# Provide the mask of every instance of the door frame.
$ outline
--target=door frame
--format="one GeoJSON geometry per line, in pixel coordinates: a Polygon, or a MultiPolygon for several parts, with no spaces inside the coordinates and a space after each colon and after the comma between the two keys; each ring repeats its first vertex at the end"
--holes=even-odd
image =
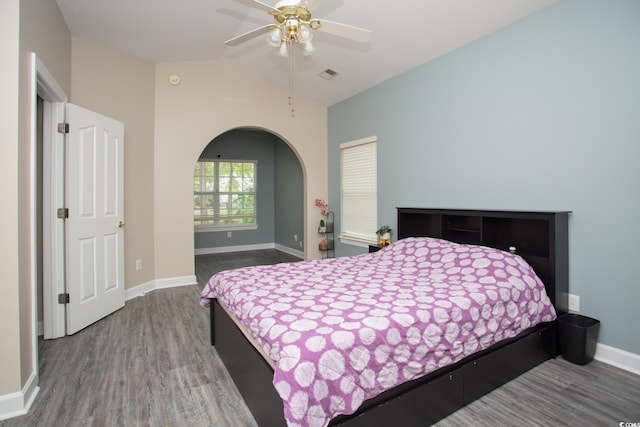
{"type": "MultiPolygon", "coordinates": [[[[65,121],[65,105],[68,97],[36,53],[31,52],[35,93],[33,97],[36,103],[36,96],[43,98],[43,155],[42,162],[43,168],[42,215],[43,258],[42,262],[43,274],[42,292],[43,314],[43,330],[45,339],[63,337],[66,333],[65,306],[57,303],[57,295],[64,292],[65,287],[64,276],[64,221],[57,219],[56,209],[64,206],[64,135],[57,132],[57,124],[65,121]]],[[[34,129],[34,137],[32,143],[32,196],[32,209],[33,251],[36,251],[35,233],[36,227],[35,219],[39,213],[35,211],[36,202],[35,181],[36,172],[35,167],[36,152],[35,129],[37,125],[35,107],[32,112],[32,125],[34,129]]],[[[38,331],[37,316],[37,284],[34,276],[32,292],[34,311],[34,338],[37,344],[38,331]]],[[[33,269],[37,268],[36,259],[32,257],[33,269]]],[[[36,363],[35,370],[39,370],[36,363]]]]}

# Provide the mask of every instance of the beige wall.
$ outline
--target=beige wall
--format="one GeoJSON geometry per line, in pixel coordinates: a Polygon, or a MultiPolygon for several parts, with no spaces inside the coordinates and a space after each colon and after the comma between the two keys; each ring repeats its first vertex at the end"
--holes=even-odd
{"type": "MultiPolygon", "coordinates": [[[[307,215],[315,209],[313,202],[316,197],[327,197],[327,107],[296,96],[296,116],[292,119],[287,100],[287,90],[217,62],[206,62],[161,63],[156,68],[155,145],[155,229],[156,279],[173,278],[194,273],[194,251],[192,213],[192,181],[194,166],[203,148],[216,136],[230,129],[247,126],[270,130],[288,143],[300,159],[305,177],[305,236],[314,235],[316,223],[315,215],[307,215]],[[182,77],[179,86],[169,85],[168,78],[172,73],[182,77]]],[[[307,258],[318,258],[319,253],[312,243],[314,239],[305,239],[305,253],[307,258]]]]}
{"type": "MultiPolygon", "coordinates": [[[[125,251],[125,278],[128,289],[155,280],[177,278],[194,275],[194,259],[192,213],[192,174],[197,157],[210,140],[229,129],[248,126],[266,129],[288,142],[301,161],[305,178],[305,234],[315,233],[314,198],[327,196],[327,107],[300,97],[296,98],[296,118],[291,118],[285,89],[216,62],[154,64],[112,51],[82,39],[72,38],[54,0],[1,0],[0,5],[0,52],[3,58],[0,76],[0,187],[5,207],[0,214],[4,237],[0,240],[0,257],[3,263],[0,273],[0,398],[20,392],[37,373],[34,369],[32,266],[31,257],[34,251],[30,220],[32,175],[31,164],[32,123],[29,118],[33,102],[29,94],[32,76],[29,71],[28,51],[36,53],[72,102],[125,123],[125,219],[127,223],[125,251]],[[180,75],[183,82],[178,86],[169,86],[167,76],[173,73],[180,75]],[[135,259],[143,259],[142,271],[135,270],[135,259]]],[[[308,258],[320,257],[312,239],[306,239],[305,253],[308,258]]]]}
{"type": "Polygon", "coordinates": [[[20,26],[21,48],[23,52],[36,52],[68,97],[70,93],[71,71],[71,35],[55,1],[47,0],[20,0],[21,17],[20,26]]]}
{"type": "Polygon", "coordinates": [[[0,331],[0,344],[3,348],[0,352],[0,396],[20,390],[22,385],[20,374],[19,286],[18,254],[17,250],[19,238],[18,232],[17,185],[18,134],[19,120],[17,107],[19,99],[19,0],[1,0],[0,5],[0,53],[3,65],[0,69],[0,145],[0,191],[4,206],[0,213],[0,224],[2,224],[2,239],[0,239],[0,259],[2,263],[0,270],[0,331]]]}
{"type": "Polygon", "coordinates": [[[3,0],[0,4],[0,52],[4,61],[0,71],[0,108],[2,144],[0,150],[0,185],[5,206],[0,215],[0,220],[3,225],[3,237],[0,241],[0,257],[3,263],[0,275],[0,340],[2,347],[0,354],[0,396],[21,391],[29,379],[34,379],[37,374],[35,367],[35,353],[33,304],[34,298],[32,270],[32,256],[35,252],[33,241],[31,215],[33,173],[31,165],[32,153],[33,124],[30,119],[35,100],[31,95],[33,79],[29,52],[36,52],[62,87],[68,91],[70,84],[70,34],[55,2],[43,0],[3,0]]]}
{"type": "MultiPolygon", "coordinates": [[[[296,101],[296,117],[291,119],[286,90],[216,62],[194,62],[159,64],[155,65],[74,37],[72,43],[72,77],[71,102],[124,122],[125,126],[125,213],[126,221],[125,260],[126,287],[131,288],[153,280],[181,278],[194,275],[194,253],[192,215],[192,179],[194,165],[202,150],[212,138],[230,129],[243,126],[253,126],[270,130],[289,143],[303,163],[307,185],[306,209],[314,209],[313,200],[317,197],[326,197],[326,139],[326,107],[299,97],[296,101]],[[181,85],[173,86],[168,83],[169,74],[178,74],[182,79],[181,85]],[[143,270],[135,271],[136,259],[143,259],[143,270]]],[[[307,236],[315,230],[315,219],[310,219],[307,225],[307,236]]],[[[307,257],[319,257],[317,250],[312,244],[307,257]]]]}
{"type": "Polygon", "coordinates": [[[33,333],[35,329],[33,311],[35,272],[34,261],[37,255],[31,213],[32,209],[35,172],[32,167],[35,139],[34,124],[31,120],[32,114],[36,107],[33,89],[32,63],[28,52],[35,52],[63,89],[68,92],[70,79],[70,33],[62,16],[55,2],[43,0],[20,0],[20,81],[18,175],[19,238],[18,245],[20,280],[19,306],[20,310],[20,337],[21,381],[23,385],[33,376],[37,375],[37,360],[35,356],[36,344],[33,333]]]}
{"type": "Polygon", "coordinates": [[[153,132],[155,67],[153,63],[125,55],[80,38],[72,37],[72,78],[70,102],[101,114],[123,122],[125,126],[124,146],[125,154],[125,237],[125,286],[129,288],[154,280],[154,219],[153,206],[154,136],[153,132]],[[143,260],[143,270],[136,271],[134,264],[137,259],[143,260]]]}

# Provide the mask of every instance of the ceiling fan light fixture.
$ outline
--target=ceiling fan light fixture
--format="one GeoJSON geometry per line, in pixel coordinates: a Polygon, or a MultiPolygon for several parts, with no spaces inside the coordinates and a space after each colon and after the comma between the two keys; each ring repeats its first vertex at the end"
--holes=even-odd
{"type": "Polygon", "coordinates": [[[278,26],[268,34],[267,39],[268,44],[273,47],[280,47],[282,43],[282,34],[281,30],[278,26]]]}
{"type": "Polygon", "coordinates": [[[313,38],[313,34],[310,26],[306,24],[300,24],[297,33],[298,33],[297,40],[300,43],[306,43],[310,42],[313,38]]]}
{"type": "MultiPolygon", "coordinates": [[[[259,0],[235,0],[241,3],[265,11],[272,16],[275,22],[270,25],[265,25],[235,37],[224,43],[229,46],[236,46],[257,36],[267,34],[266,40],[269,45],[278,49],[278,54],[288,59],[289,79],[289,102],[292,118],[294,114],[294,79],[295,63],[294,58],[296,49],[302,50],[305,56],[309,56],[316,50],[311,42],[314,32],[319,30],[330,34],[368,44],[371,38],[371,31],[344,24],[313,18],[309,8],[313,0],[278,0],[274,7],[259,0]]],[[[328,80],[338,75],[335,71],[328,69],[318,75],[328,80]]]]}
{"type": "Polygon", "coordinates": [[[285,35],[284,39],[287,41],[298,41],[298,35],[299,23],[298,19],[294,17],[290,17],[285,21],[284,26],[285,35]]]}
{"type": "Polygon", "coordinates": [[[282,43],[280,44],[279,55],[283,57],[288,57],[288,50],[287,43],[282,43]]]}
{"type": "Polygon", "coordinates": [[[304,44],[304,48],[303,52],[304,56],[310,56],[315,50],[315,48],[310,41],[308,41],[304,44]]]}

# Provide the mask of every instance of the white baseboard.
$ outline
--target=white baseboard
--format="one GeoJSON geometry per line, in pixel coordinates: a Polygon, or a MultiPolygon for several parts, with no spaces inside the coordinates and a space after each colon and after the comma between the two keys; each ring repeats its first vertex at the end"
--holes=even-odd
{"type": "Polygon", "coordinates": [[[265,244],[244,245],[232,246],[228,246],[208,248],[203,248],[195,249],[195,255],[205,255],[221,253],[236,252],[271,249],[275,249],[275,245],[272,243],[267,243],[265,244]]]}
{"type": "Polygon", "coordinates": [[[276,249],[282,252],[299,258],[304,259],[304,252],[302,251],[296,250],[279,244],[275,244],[275,249],[276,249]]]}
{"type": "Polygon", "coordinates": [[[0,395],[0,420],[3,420],[27,414],[33,403],[40,389],[38,387],[36,374],[33,373],[21,391],[4,395],[0,395]]]}
{"type": "Polygon", "coordinates": [[[597,344],[596,348],[595,359],[608,364],[630,372],[640,376],[640,355],[602,344],[597,344]]]}
{"type": "Polygon", "coordinates": [[[126,290],[125,293],[125,300],[127,301],[134,298],[142,296],[151,291],[159,289],[184,286],[198,284],[195,275],[187,276],[153,280],[126,290]]]}
{"type": "Polygon", "coordinates": [[[205,255],[221,253],[240,252],[257,250],[276,249],[280,251],[300,258],[304,258],[304,252],[293,249],[279,244],[271,243],[267,243],[265,244],[245,245],[204,248],[195,249],[195,255],[205,255]]]}
{"type": "MultiPolygon", "coordinates": [[[[197,284],[196,276],[185,276],[175,278],[154,280],[129,289],[125,290],[125,301],[141,296],[143,296],[147,293],[157,289],[184,286],[197,284]]],[[[42,336],[44,333],[44,328],[43,321],[38,321],[37,328],[37,332],[38,336],[42,336]]]]}
{"type": "MultiPolygon", "coordinates": [[[[126,290],[125,293],[125,301],[138,297],[143,296],[147,293],[157,289],[176,287],[197,284],[197,280],[194,274],[191,276],[187,276],[163,279],[153,280],[126,290]]],[[[204,248],[195,250],[195,255],[203,255],[219,253],[248,251],[255,250],[275,249],[303,259],[305,253],[277,244],[269,243],[265,244],[238,246],[232,246],[213,248],[204,248]]]]}

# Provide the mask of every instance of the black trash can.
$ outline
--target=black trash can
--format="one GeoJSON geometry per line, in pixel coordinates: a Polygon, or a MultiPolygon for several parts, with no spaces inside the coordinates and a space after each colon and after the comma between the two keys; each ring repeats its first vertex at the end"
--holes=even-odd
{"type": "Polygon", "coordinates": [[[571,362],[579,365],[583,365],[587,364],[593,360],[595,353],[600,323],[600,321],[586,316],[570,313],[558,316],[559,338],[560,350],[563,358],[571,362]]]}

